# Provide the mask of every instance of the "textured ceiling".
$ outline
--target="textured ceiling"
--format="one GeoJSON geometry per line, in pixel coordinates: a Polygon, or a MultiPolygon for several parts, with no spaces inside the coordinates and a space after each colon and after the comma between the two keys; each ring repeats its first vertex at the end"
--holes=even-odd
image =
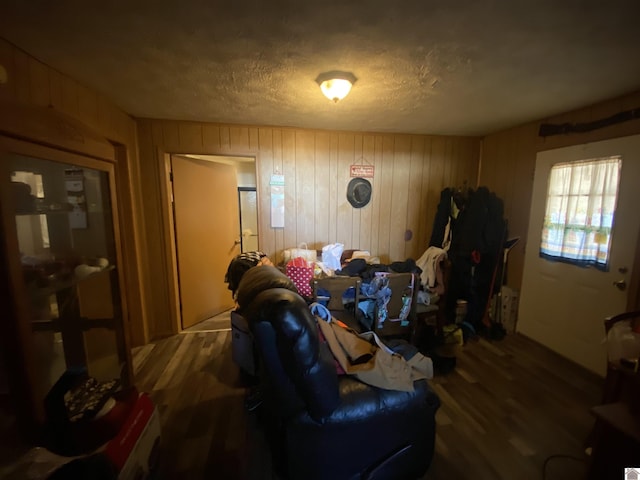
{"type": "Polygon", "coordinates": [[[0,0],[0,35],[37,58],[109,98],[133,116],[157,118],[379,132],[481,135],[640,89],[640,0],[404,0],[281,1],[241,0],[228,1],[204,0],[118,0],[98,2],[63,0],[0,0]],[[348,98],[335,105],[322,95],[314,79],[328,69],[352,71],[358,79],[348,98]]]}

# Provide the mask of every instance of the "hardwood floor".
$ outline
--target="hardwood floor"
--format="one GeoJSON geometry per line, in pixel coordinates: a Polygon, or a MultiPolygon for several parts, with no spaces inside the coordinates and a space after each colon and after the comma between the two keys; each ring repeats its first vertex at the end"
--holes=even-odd
{"type": "Polygon", "coordinates": [[[231,326],[231,310],[229,310],[215,316],[202,321],[190,327],[185,330],[187,332],[208,332],[224,330],[230,330],[231,326]]]}
{"type": "MultiPolygon", "coordinates": [[[[437,416],[436,454],[424,480],[488,479],[531,480],[579,479],[584,477],[588,458],[584,453],[585,442],[594,420],[587,410],[600,401],[602,380],[543,347],[520,335],[510,335],[500,341],[490,342],[483,339],[458,348],[456,369],[449,374],[436,376],[431,383],[443,402],[437,416]],[[543,466],[548,458],[546,477],[543,476],[543,466]]],[[[248,413],[243,406],[247,383],[231,359],[231,331],[180,334],[134,350],[134,366],[138,388],[149,393],[158,407],[162,424],[162,479],[184,478],[251,479],[272,479],[268,450],[256,424],[255,414],[248,413]]]]}

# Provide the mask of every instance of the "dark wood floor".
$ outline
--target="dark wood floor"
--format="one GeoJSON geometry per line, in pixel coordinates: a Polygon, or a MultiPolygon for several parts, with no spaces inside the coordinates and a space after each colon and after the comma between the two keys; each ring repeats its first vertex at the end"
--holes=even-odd
{"type": "Polygon", "coordinates": [[[187,332],[208,332],[224,330],[230,330],[231,326],[231,310],[229,310],[215,316],[202,321],[186,329],[187,332]]]}
{"type": "MultiPolygon", "coordinates": [[[[485,479],[531,480],[582,479],[586,471],[585,441],[594,421],[587,410],[600,401],[602,383],[601,379],[520,335],[510,335],[500,341],[479,340],[457,348],[457,369],[446,375],[436,376],[431,383],[443,402],[437,416],[436,451],[432,466],[424,478],[428,480],[485,479]],[[542,466],[549,457],[545,477],[542,466]]],[[[231,359],[231,331],[184,333],[134,350],[134,363],[137,387],[150,393],[159,408],[163,431],[162,479],[272,479],[268,451],[252,414],[245,412],[244,403],[247,383],[231,359]]]]}

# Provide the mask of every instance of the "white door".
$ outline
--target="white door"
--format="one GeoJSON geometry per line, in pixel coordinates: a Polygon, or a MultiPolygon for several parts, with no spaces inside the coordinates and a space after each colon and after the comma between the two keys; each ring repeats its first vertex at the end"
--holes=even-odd
{"type": "Polygon", "coordinates": [[[518,315],[518,331],[592,371],[604,376],[606,368],[606,347],[604,343],[603,318],[626,311],[627,290],[620,290],[613,283],[622,280],[629,284],[634,266],[633,261],[640,224],[640,135],[622,138],[540,152],[537,157],[522,285],[518,315]],[[542,259],[539,254],[547,191],[547,183],[551,167],[560,162],[606,157],[612,155],[622,155],[622,166],[617,207],[612,232],[612,243],[610,251],[610,268],[608,272],[542,259]]]}

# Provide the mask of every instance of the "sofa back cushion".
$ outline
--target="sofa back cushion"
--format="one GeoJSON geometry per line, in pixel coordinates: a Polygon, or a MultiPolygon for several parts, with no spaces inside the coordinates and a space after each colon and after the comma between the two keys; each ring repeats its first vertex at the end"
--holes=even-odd
{"type": "Polygon", "coordinates": [[[271,288],[284,288],[296,292],[298,292],[293,282],[283,273],[275,267],[266,265],[264,266],[257,266],[250,269],[244,273],[238,285],[237,296],[238,309],[240,313],[260,293],[271,288]]]}
{"type": "Polygon", "coordinates": [[[290,289],[280,288],[270,288],[259,293],[245,308],[244,313],[254,336],[263,364],[263,371],[269,375],[270,386],[274,394],[280,396],[278,400],[285,408],[294,409],[297,403],[295,397],[302,400],[310,416],[317,421],[331,414],[339,404],[338,379],[332,355],[325,344],[320,342],[316,321],[303,298],[290,289]]]}

